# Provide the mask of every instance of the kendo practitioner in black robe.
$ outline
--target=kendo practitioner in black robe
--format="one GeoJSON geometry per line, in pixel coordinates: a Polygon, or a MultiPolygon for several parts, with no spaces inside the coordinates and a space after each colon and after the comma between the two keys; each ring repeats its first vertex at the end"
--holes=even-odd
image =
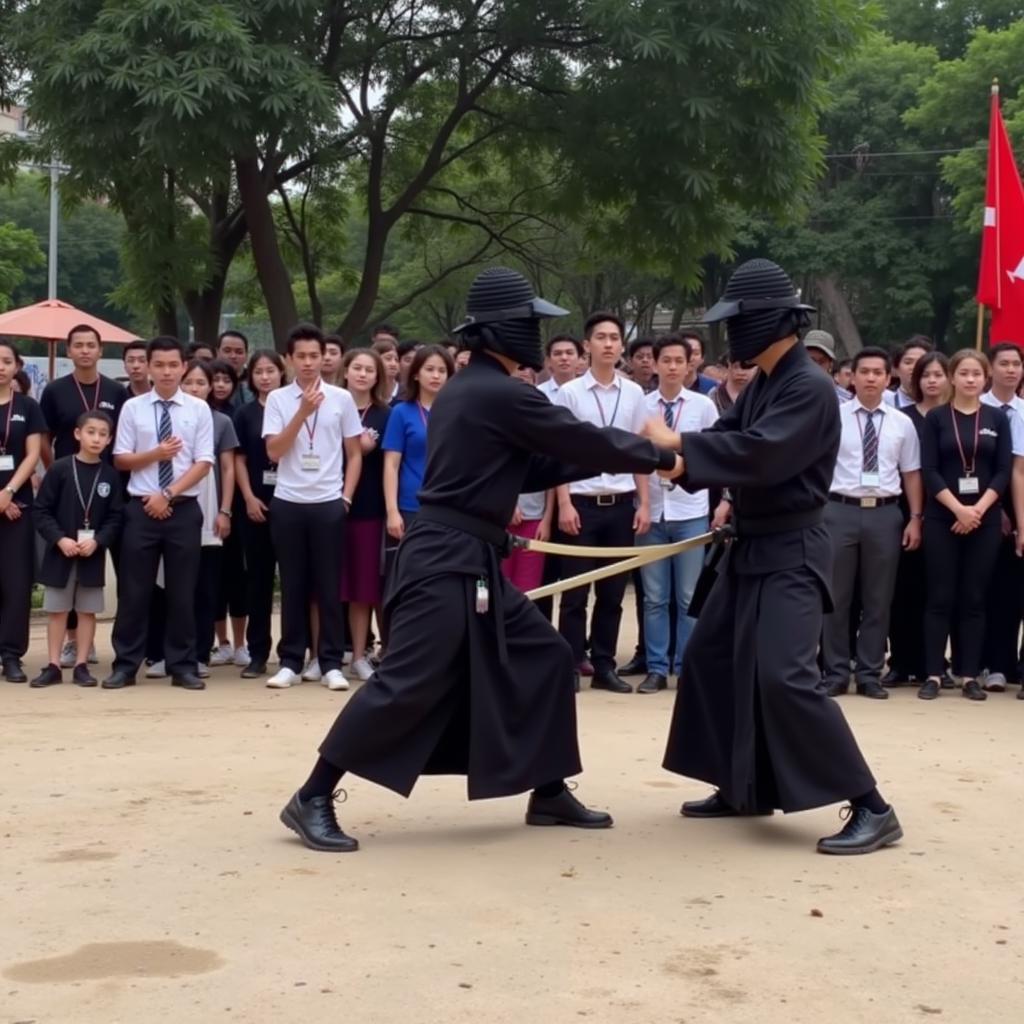
{"type": "Polygon", "coordinates": [[[848,800],[845,828],[818,843],[818,852],[836,854],[868,853],[899,840],[903,834],[893,808],[883,800],[838,704],[817,689],[821,678],[816,659],[824,612],[831,610],[831,552],[823,514],[839,445],[840,424],[832,381],[812,363],[797,336],[813,308],[801,304],[788,276],[773,262],[757,259],[745,263],[734,272],[722,300],[707,313],[705,322],[726,321],[732,359],[759,366],[761,371],[732,407],[708,431],[673,436],[661,420],[651,420],[645,432],[661,446],[673,445],[683,455],[684,471],[678,481],[686,490],[731,487],[736,537],[713,584],[686,649],[664,763],[669,771],[710,783],[718,789],[710,798],[683,804],[682,815],[699,818],[795,812],[848,800]]]}
{"type": "Polygon", "coordinates": [[[564,786],[564,779],[581,771],[576,728],[573,657],[568,645],[530,600],[504,579],[499,569],[518,495],[606,472],[674,474],[682,470],[679,457],[632,433],[585,424],[509,373],[523,365],[539,370],[544,361],[539,320],[567,312],[538,298],[524,277],[499,267],[482,272],[471,285],[462,337],[473,353],[467,367],[443,387],[431,411],[427,461],[418,514],[398,550],[394,574],[385,599],[390,639],[380,668],[346,704],[320,747],[320,756],[309,779],[282,811],[280,819],[312,849],[348,853],[359,846],[337,823],[332,796],[343,773],[350,772],[408,796],[420,774],[466,774],[469,799],[504,797],[532,790],[526,824],[606,828],[613,824],[609,814],[589,810],[564,786]]]}

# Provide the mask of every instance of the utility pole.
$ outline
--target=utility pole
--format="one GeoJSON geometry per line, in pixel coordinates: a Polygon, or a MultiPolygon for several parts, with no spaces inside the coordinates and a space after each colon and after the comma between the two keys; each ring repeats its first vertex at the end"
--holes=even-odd
{"type": "Polygon", "coordinates": [[[54,154],[49,165],[50,176],[49,219],[48,276],[48,299],[53,300],[57,299],[58,240],[59,215],[59,188],[60,166],[54,154]]]}

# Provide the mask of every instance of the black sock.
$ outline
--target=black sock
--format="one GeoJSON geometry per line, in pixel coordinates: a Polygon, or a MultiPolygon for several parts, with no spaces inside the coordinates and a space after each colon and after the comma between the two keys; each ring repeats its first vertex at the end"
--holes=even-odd
{"type": "Polygon", "coordinates": [[[863,807],[875,814],[882,814],[889,810],[889,805],[883,800],[876,786],[868,793],[851,800],[852,805],[858,808],[863,807]]]}
{"type": "Polygon", "coordinates": [[[565,785],[563,780],[558,780],[538,787],[534,790],[534,795],[542,799],[548,799],[556,797],[564,791],[565,785]]]}
{"type": "Polygon", "coordinates": [[[334,791],[344,772],[323,758],[319,757],[308,779],[299,791],[299,800],[304,803],[315,797],[330,796],[334,791]]]}

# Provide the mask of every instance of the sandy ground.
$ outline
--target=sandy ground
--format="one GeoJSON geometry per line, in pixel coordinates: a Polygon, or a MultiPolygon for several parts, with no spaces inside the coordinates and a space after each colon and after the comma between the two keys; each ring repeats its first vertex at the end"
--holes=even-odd
{"type": "MultiPolygon", "coordinates": [[[[277,813],[310,765],[316,744],[345,697],[313,684],[277,693],[218,669],[206,693],[181,692],[154,681],[119,694],[64,686],[41,692],[0,682],[2,817],[0,821],[0,1023],[356,1021],[360,1024],[459,1022],[726,1024],[745,1022],[1015,1022],[1024,1019],[1021,742],[1024,707],[1009,694],[975,706],[952,694],[929,706],[902,690],[885,704],[850,697],[842,703],[908,834],[902,845],[868,858],[831,859],[814,854],[814,840],[838,826],[837,808],[755,822],[690,822],[678,816],[679,803],[707,791],[659,768],[674,693],[629,698],[584,691],[579,702],[585,763],[580,796],[616,814],[616,829],[601,834],[522,826],[523,799],[468,804],[458,779],[424,780],[409,802],[354,779],[340,819],[364,843],[361,853],[339,857],[305,851],[277,821],[277,813]]],[[[41,660],[40,634],[27,661],[34,673],[41,660]]]]}

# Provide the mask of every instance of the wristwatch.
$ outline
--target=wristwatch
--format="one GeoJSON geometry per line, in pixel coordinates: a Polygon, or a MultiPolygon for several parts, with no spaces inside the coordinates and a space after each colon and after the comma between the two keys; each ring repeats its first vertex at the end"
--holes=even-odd
{"type": "Polygon", "coordinates": [[[232,518],[232,513],[231,509],[227,509],[221,508],[219,510],[219,514],[223,515],[229,518],[232,518]]]}
{"type": "Polygon", "coordinates": [[[172,501],[174,496],[169,488],[162,488],[160,493],[168,502],[172,501]]]}
{"type": "Polygon", "coordinates": [[[4,487],[4,491],[12,496],[16,496],[16,490],[9,486],[4,487]]]}

